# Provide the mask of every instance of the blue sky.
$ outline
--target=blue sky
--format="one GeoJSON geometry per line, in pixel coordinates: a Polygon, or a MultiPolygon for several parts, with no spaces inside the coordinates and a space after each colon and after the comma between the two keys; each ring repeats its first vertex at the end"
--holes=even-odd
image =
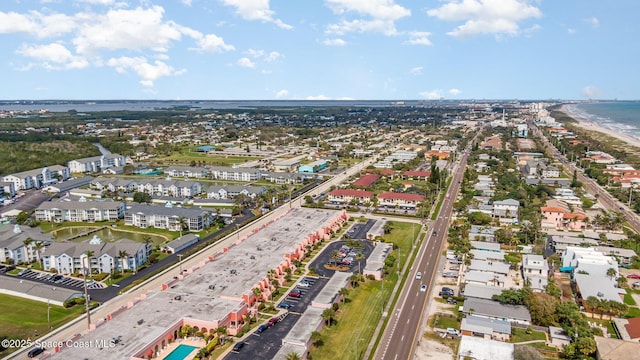
{"type": "Polygon", "coordinates": [[[640,1],[634,0],[433,0],[114,0],[2,0],[0,7],[0,99],[206,99],[210,100],[243,99],[502,99],[640,99],[640,57],[638,16],[640,1]]]}

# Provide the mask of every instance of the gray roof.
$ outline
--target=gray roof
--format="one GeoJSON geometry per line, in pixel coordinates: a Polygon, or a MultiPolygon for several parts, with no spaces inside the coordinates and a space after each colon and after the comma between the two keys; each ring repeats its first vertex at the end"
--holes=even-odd
{"type": "Polygon", "coordinates": [[[477,284],[466,284],[464,290],[464,294],[463,292],[464,297],[471,297],[484,299],[491,300],[493,295],[500,295],[505,289],[501,287],[481,285],[477,284]]]}
{"type": "Polygon", "coordinates": [[[519,201],[512,199],[505,199],[507,200],[496,201],[492,204],[497,205],[505,205],[514,206],[518,206],[520,205],[519,201]]]}
{"type": "Polygon", "coordinates": [[[209,210],[205,210],[199,207],[167,207],[163,205],[154,205],[136,204],[126,211],[126,213],[141,213],[149,215],[151,214],[158,215],[162,215],[172,217],[178,217],[193,218],[201,216],[201,215],[209,210]]]}
{"type": "Polygon", "coordinates": [[[89,251],[93,251],[94,253],[93,258],[97,258],[104,254],[107,254],[114,258],[119,257],[119,251],[126,251],[128,255],[132,255],[138,252],[146,244],[127,239],[123,239],[116,242],[104,242],[100,244],[91,244],[87,241],[78,243],[70,242],[56,242],[47,247],[45,251],[45,256],[58,256],[62,254],[66,254],[72,257],[79,257],[89,251]]]}
{"type": "Polygon", "coordinates": [[[112,201],[44,201],[37,209],[47,210],[58,209],[65,210],[80,209],[87,210],[91,209],[102,210],[116,209],[123,203],[112,201]]]}
{"type": "Polygon", "coordinates": [[[13,250],[22,247],[24,244],[24,239],[31,238],[34,242],[41,241],[46,244],[52,242],[53,238],[51,234],[45,234],[38,228],[32,228],[27,226],[6,224],[8,225],[0,225],[0,249],[5,248],[13,250]],[[19,232],[14,231],[19,228],[19,232]]]}
{"type": "Polygon", "coordinates": [[[498,227],[489,227],[474,225],[472,225],[470,231],[468,233],[473,234],[494,235],[495,231],[499,229],[498,227]]]}
{"type": "Polygon", "coordinates": [[[54,185],[52,185],[52,187],[56,188],[61,192],[63,192],[72,189],[90,184],[94,179],[93,177],[89,176],[83,176],[85,177],[78,178],[71,180],[60,182],[54,185]]]}
{"type": "Polygon", "coordinates": [[[193,234],[187,234],[168,243],[166,246],[172,248],[177,248],[182,246],[185,244],[189,243],[195,239],[199,240],[200,236],[193,234]]]}
{"type": "Polygon", "coordinates": [[[500,302],[489,300],[473,298],[468,298],[464,303],[463,308],[463,312],[468,313],[473,309],[473,314],[504,319],[510,319],[527,321],[531,322],[531,317],[527,308],[521,305],[511,305],[501,304],[500,302]]]}
{"type": "Polygon", "coordinates": [[[465,273],[465,281],[467,282],[471,281],[488,283],[494,279],[501,283],[504,283],[505,279],[505,275],[490,272],[474,270],[472,270],[465,273]]]}
{"type": "Polygon", "coordinates": [[[495,319],[491,319],[470,315],[462,319],[461,330],[467,330],[472,331],[477,333],[490,334],[494,332],[502,334],[511,334],[511,324],[507,321],[495,319]]]}
{"type": "Polygon", "coordinates": [[[473,259],[478,260],[496,260],[500,261],[504,260],[506,254],[502,251],[494,251],[475,249],[471,249],[469,253],[473,254],[473,259]]]}
{"type": "Polygon", "coordinates": [[[501,251],[500,248],[500,243],[488,242],[471,240],[470,243],[473,248],[478,249],[489,251],[501,251]]]}
{"type": "Polygon", "coordinates": [[[471,263],[468,267],[469,270],[475,270],[489,272],[493,272],[501,274],[509,274],[510,264],[497,261],[487,261],[476,259],[472,259],[471,263]]]}

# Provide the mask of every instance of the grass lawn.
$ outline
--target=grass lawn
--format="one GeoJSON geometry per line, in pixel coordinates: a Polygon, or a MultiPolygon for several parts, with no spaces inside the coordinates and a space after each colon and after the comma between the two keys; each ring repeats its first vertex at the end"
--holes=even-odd
{"type": "Polygon", "coordinates": [[[191,163],[191,161],[203,162],[207,165],[216,165],[229,166],[235,164],[241,164],[249,161],[253,161],[260,158],[254,157],[233,156],[217,155],[209,155],[205,153],[192,151],[188,148],[184,148],[179,152],[175,152],[171,155],[167,157],[158,157],[153,160],[156,162],[163,162],[163,165],[170,165],[171,162],[184,163],[191,163]]]}
{"type": "Polygon", "coordinates": [[[526,341],[537,340],[546,340],[546,336],[545,333],[533,330],[532,329],[531,334],[527,334],[526,329],[514,328],[512,330],[512,334],[511,343],[517,343],[526,341]]]}
{"type": "MultiPolygon", "coordinates": [[[[349,288],[348,301],[339,304],[340,308],[336,315],[336,322],[330,328],[326,327],[321,330],[321,344],[317,347],[311,347],[311,357],[316,360],[323,359],[361,358],[371,340],[376,327],[380,319],[384,308],[389,300],[393,287],[399,278],[398,270],[392,269],[382,281],[366,280],[354,288],[349,288]],[[356,348],[360,355],[356,354],[356,348]]],[[[385,242],[392,242],[399,246],[399,269],[407,259],[412,242],[412,224],[403,222],[390,222],[392,231],[384,236],[385,242]]]]}
{"type": "Polygon", "coordinates": [[[625,293],[624,296],[624,302],[626,305],[633,306],[637,305],[635,301],[631,295],[630,293],[625,293]]]}
{"type": "Polygon", "coordinates": [[[449,328],[460,329],[460,324],[458,321],[456,316],[448,314],[439,313],[430,318],[428,322],[431,327],[443,329],[449,328]]]}
{"type": "Polygon", "coordinates": [[[625,316],[627,318],[631,318],[640,316],[640,309],[636,307],[629,307],[629,311],[628,312],[625,316]]]}
{"type": "MultiPolygon", "coordinates": [[[[33,341],[35,330],[41,335],[49,332],[47,321],[47,303],[0,294],[0,308],[4,310],[0,314],[0,337],[5,337],[15,339],[24,339],[31,338],[33,341]]],[[[52,305],[49,311],[51,327],[57,328],[82,314],[84,310],[84,306],[76,306],[68,309],[58,306],[52,305]]],[[[0,357],[9,354],[10,350],[0,351],[0,357]]]]}

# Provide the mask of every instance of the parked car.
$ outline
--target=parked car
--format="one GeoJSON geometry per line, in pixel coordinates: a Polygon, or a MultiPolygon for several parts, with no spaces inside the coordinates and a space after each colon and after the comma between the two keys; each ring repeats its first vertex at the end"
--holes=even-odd
{"type": "Polygon", "coordinates": [[[453,328],[447,328],[446,330],[446,334],[448,335],[459,336],[460,334],[458,330],[453,328]]]}
{"type": "Polygon", "coordinates": [[[29,358],[33,358],[41,354],[45,351],[45,349],[41,347],[37,347],[32,349],[27,354],[29,358]]]}
{"type": "Polygon", "coordinates": [[[447,299],[447,303],[450,304],[457,304],[457,300],[452,297],[448,297],[447,299]]]}
{"type": "Polygon", "coordinates": [[[272,326],[281,320],[277,317],[272,317],[274,318],[269,319],[267,324],[270,326],[272,326]]]}
{"type": "Polygon", "coordinates": [[[304,280],[303,280],[297,285],[300,287],[302,287],[307,288],[311,286],[311,285],[308,281],[304,280]]]}
{"type": "Polygon", "coordinates": [[[20,276],[22,276],[29,272],[31,270],[25,269],[23,269],[19,271],[17,275],[20,276]]]}
{"type": "Polygon", "coordinates": [[[640,275],[635,274],[632,274],[625,276],[630,279],[640,279],[640,275]]]}
{"type": "Polygon", "coordinates": [[[301,293],[298,291],[294,291],[296,290],[289,292],[288,296],[291,297],[295,298],[299,298],[301,297],[301,293]]]}
{"type": "Polygon", "coordinates": [[[243,342],[239,342],[234,345],[233,350],[234,351],[238,352],[239,351],[244,347],[245,343],[243,342]]]}
{"type": "Polygon", "coordinates": [[[443,287],[439,293],[440,298],[441,297],[446,296],[454,296],[454,290],[450,288],[446,287],[443,287]]]}
{"type": "Polygon", "coordinates": [[[455,258],[457,259],[449,259],[449,262],[452,264],[462,264],[463,262],[462,260],[455,258]]]}
{"type": "Polygon", "coordinates": [[[458,272],[444,272],[443,275],[443,277],[448,278],[457,278],[459,276],[458,272]]]}
{"type": "Polygon", "coordinates": [[[257,329],[257,333],[261,333],[268,329],[269,327],[269,325],[265,324],[260,325],[257,329]]]}
{"type": "Polygon", "coordinates": [[[292,307],[293,305],[291,303],[285,301],[278,304],[277,308],[278,307],[279,308],[288,309],[292,307]]]}
{"type": "Polygon", "coordinates": [[[460,267],[458,266],[452,266],[448,269],[454,271],[459,271],[460,269],[460,267]]]}

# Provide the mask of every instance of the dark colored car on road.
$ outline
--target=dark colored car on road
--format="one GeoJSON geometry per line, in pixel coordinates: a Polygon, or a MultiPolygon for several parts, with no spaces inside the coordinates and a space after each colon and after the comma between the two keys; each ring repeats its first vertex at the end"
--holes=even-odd
{"type": "Polygon", "coordinates": [[[32,349],[27,354],[29,358],[33,358],[41,354],[45,351],[45,349],[41,347],[37,347],[32,349]]]}

